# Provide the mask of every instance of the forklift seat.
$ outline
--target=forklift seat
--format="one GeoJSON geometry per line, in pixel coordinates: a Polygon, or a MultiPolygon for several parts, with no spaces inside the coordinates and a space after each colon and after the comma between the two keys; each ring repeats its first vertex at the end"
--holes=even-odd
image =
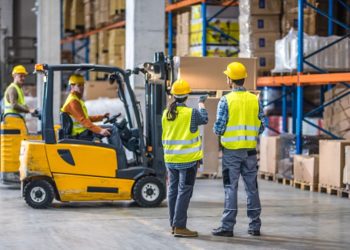
{"type": "Polygon", "coordinates": [[[64,112],[63,111],[60,115],[60,118],[61,128],[58,133],[59,140],[73,138],[73,136],[71,135],[73,127],[73,122],[71,118],[68,113],[64,112]]]}

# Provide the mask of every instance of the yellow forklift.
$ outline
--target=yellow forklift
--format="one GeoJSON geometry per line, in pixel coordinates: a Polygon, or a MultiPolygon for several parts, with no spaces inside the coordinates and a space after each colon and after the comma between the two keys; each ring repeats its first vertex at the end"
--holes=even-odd
{"type": "Polygon", "coordinates": [[[161,116],[166,104],[166,98],[169,87],[170,78],[167,67],[170,65],[162,53],[156,53],[155,63],[147,63],[140,69],[126,71],[116,67],[86,64],[36,65],[36,71],[42,72],[45,76],[42,118],[42,141],[35,141],[27,140],[22,142],[20,161],[20,174],[22,194],[27,204],[34,208],[48,208],[54,199],[64,202],[78,201],[127,200],[133,200],[141,207],[152,207],[159,206],[166,196],[166,172],[161,141],[161,116]],[[77,72],[88,72],[93,71],[104,72],[111,82],[116,82],[118,86],[116,93],[122,102],[125,110],[125,118],[121,119],[115,116],[105,121],[112,125],[114,129],[118,129],[122,143],[132,154],[132,159],[122,160],[122,152],[112,145],[101,142],[83,141],[71,137],[69,133],[71,122],[62,112],[61,121],[61,129],[58,136],[55,135],[53,120],[53,90],[54,82],[54,73],[62,71],[77,72]],[[130,74],[139,72],[145,74],[145,125],[142,116],[140,103],[136,99],[129,81],[130,74]]]}
{"type": "MultiPolygon", "coordinates": [[[[1,123],[0,126],[0,183],[9,186],[17,185],[20,183],[19,174],[19,169],[20,163],[19,159],[21,144],[22,140],[41,140],[41,134],[35,133],[29,133],[27,128],[26,123],[22,115],[15,113],[7,113],[6,115],[2,114],[0,118],[1,123]]],[[[36,115],[38,118],[39,114],[37,111],[36,115]]]]}

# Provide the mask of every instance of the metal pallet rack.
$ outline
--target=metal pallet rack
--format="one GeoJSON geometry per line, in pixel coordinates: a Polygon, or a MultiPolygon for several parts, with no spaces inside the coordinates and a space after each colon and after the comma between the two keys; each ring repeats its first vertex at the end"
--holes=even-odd
{"type": "MultiPolygon", "coordinates": [[[[208,1],[206,0],[185,0],[174,3],[172,0],[169,0],[169,5],[165,8],[168,15],[168,55],[173,57],[173,37],[174,33],[173,26],[173,16],[175,12],[181,9],[197,4],[201,4],[201,10],[203,18],[202,19],[202,44],[201,42],[202,50],[202,55],[207,57],[207,45],[206,34],[208,29],[210,29],[221,34],[223,36],[233,42],[233,46],[239,47],[239,41],[233,37],[232,37],[221,30],[215,27],[210,25],[209,22],[215,18],[228,8],[228,7],[238,5],[237,0],[232,0],[226,1],[221,4],[224,7],[216,13],[211,17],[207,19],[206,17],[208,1]]],[[[236,55],[239,51],[237,50],[236,55]]]]}
{"type": "Polygon", "coordinates": [[[321,104],[320,106],[305,114],[303,112],[303,86],[325,86],[329,89],[335,84],[342,84],[348,88],[350,87],[350,72],[338,73],[329,73],[325,70],[320,68],[313,64],[307,61],[307,59],[336,44],[342,40],[350,36],[350,26],[339,21],[333,17],[333,6],[336,1],[340,3],[346,10],[350,12],[350,6],[345,3],[341,0],[328,0],[329,9],[327,14],[306,0],[298,0],[298,49],[297,70],[297,74],[292,76],[280,76],[262,77],[258,78],[257,86],[260,87],[272,86],[277,87],[282,87],[282,122],[283,132],[287,132],[287,87],[291,85],[292,101],[293,127],[293,131],[296,135],[296,154],[302,154],[302,125],[303,121],[310,125],[335,138],[339,138],[339,137],[315,124],[308,120],[307,117],[323,110],[323,108],[328,106],[350,94],[350,91],[349,91],[331,100],[324,103],[323,100],[323,94],[321,91],[321,104]],[[346,30],[347,34],[337,40],[318,50],[313,52],[308,55],[304,55],[303,46],[303,37],[304,13],[303,8],[305,5],[311,8],[319,14],[328,19],[328,35],[333,35],[333,25],[336,24],[340,26],[346,30]],[[304,63],[317,70],[320,74],[315,74],[303,75],[304,63]]]}

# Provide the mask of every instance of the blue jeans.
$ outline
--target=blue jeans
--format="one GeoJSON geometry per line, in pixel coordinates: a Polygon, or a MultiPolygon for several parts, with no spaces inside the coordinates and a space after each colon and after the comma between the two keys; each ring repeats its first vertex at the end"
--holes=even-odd
{"type": "Polygon", "coordinates": [[[187,223],[187,211],[189,206],[190,200],[192,196],[194,184],[196,179],[197,165],[189,168],[183,169],[172,169],[168,168],[168,179],[169,183],[168,188],[168,202],[170,221],[170,226],[172,227],[185,228],[187,223]]]}
{"type": "Polygon", "coordinates": [[[223,174],[223,181],[225,193],[225,201],[223,214],[221,222],[222,222],[222,226],[225,230],[232,231],[236,221],[237,211],[238,213],[237,199],[238,183],[240,175],[242,175],[245,186],[245,190],[247,195],[247,216],[250,218],[249,229],[256,230],[260,230],[261,224],[260,216],[261,212],[261,208],[259,195],[257,181],[257,162],[256,153],[251,155],[247,152],[253,151],[247,149],[231,150],[223,148],[222,168],[223,174]]]}

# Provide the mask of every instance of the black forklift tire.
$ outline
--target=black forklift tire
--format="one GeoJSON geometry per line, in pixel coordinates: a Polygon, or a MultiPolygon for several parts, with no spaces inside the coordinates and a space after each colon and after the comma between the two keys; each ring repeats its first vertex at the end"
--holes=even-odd
{"type": "Polygon", "coordinates": [[[164,184],[156,177],[154,176],[146,176],[139,179],[134,186],[133,191],[133,198],[138,205],[142,207],[158,207],[165,198],[166,193],[164,184]]]}
{"type": "Polygon", "coordinates": [[[52,185],[49,181],[42,179],[40,180],[35,180],[31,181],[25,185],[23,193],[24,194],[24,198],[27,204],[31,207],[37,209],[44,209],[48,208],[51,204],[55,195],[54,187],[52,185]]]}

